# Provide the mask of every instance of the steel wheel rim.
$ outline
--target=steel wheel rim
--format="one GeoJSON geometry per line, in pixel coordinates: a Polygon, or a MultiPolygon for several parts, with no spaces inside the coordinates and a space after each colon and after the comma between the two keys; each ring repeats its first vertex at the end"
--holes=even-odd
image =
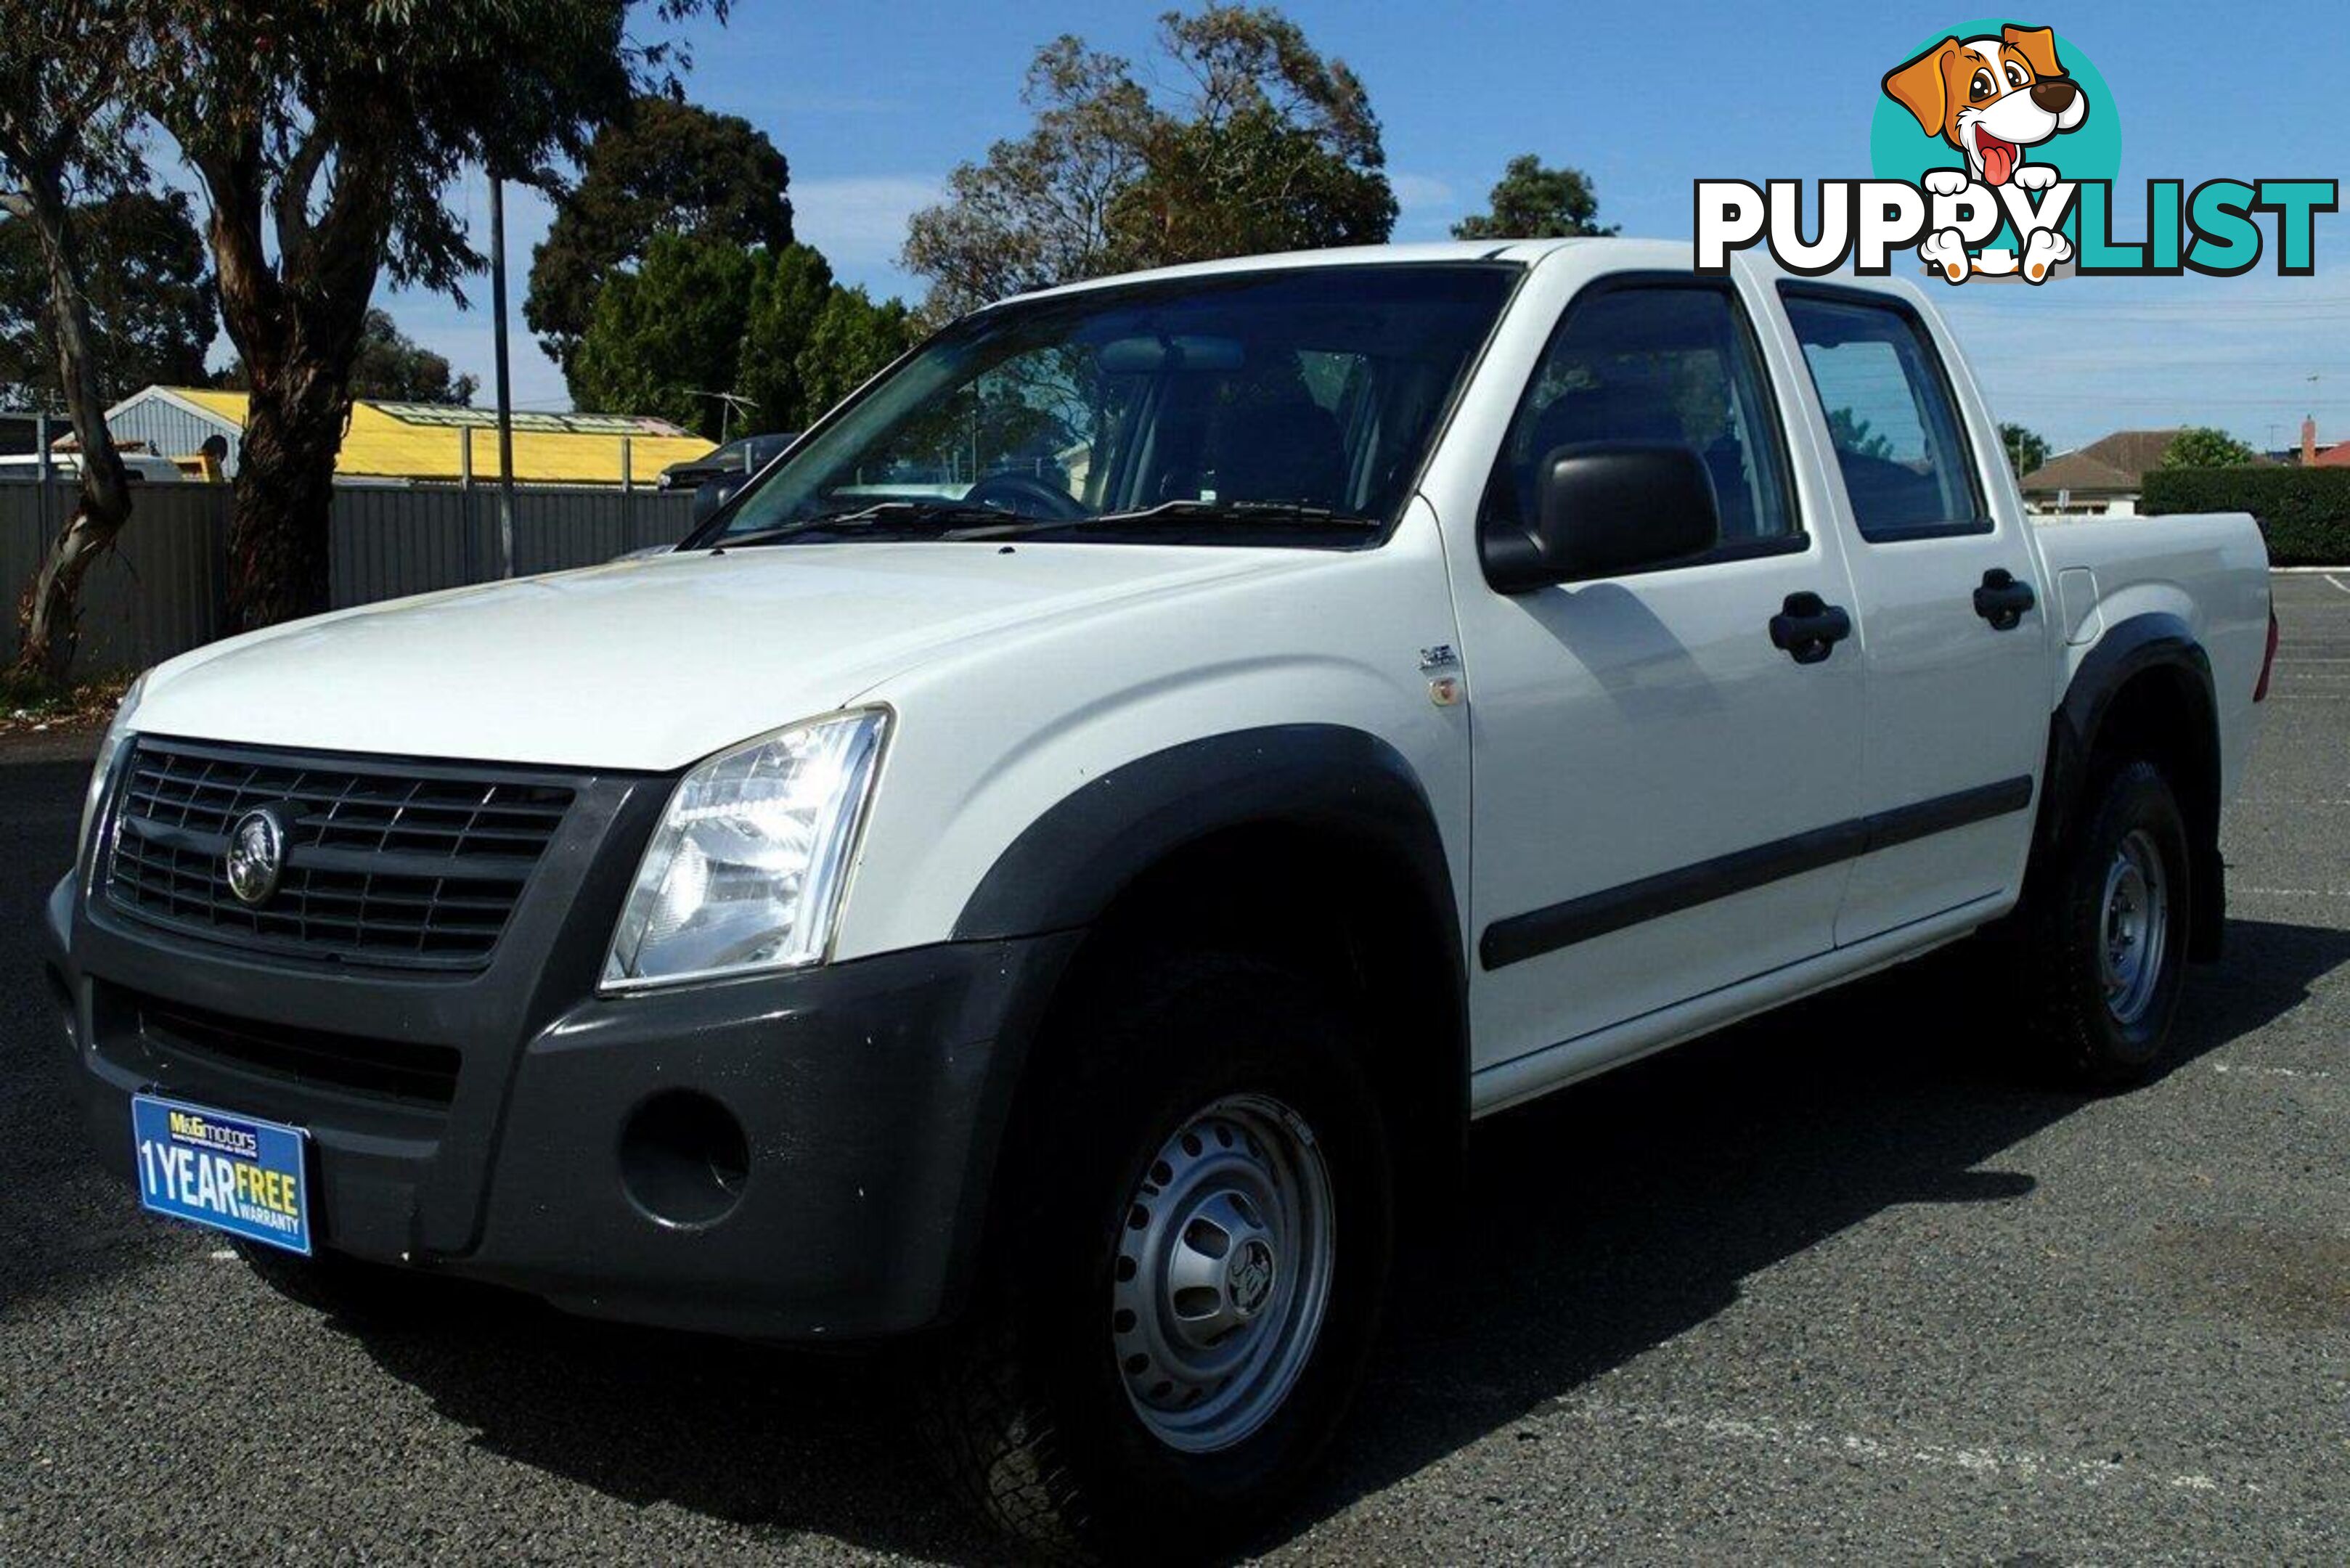
{"type": "Polygon", "coordinates": [[[2107,1009],[2116,1022],[2127,1027],[2141,1020],[2151,1006],[2163,968],[2169,929],[2168,885],[2161,856],[2149,835],[2139,828],[2127,834],[2117,846],[2106,876],[2099,936],[2100,971],[2107,1009]]]}
{"type": "Polygon", "coordinates": [[[1174,1449],[1198,1453],[1228,1449],[1253,1435],[1281,1407],[1311,1358],[1326,1310],[1335,1255],[1334,1204],[1327,1166],[1311,1128],[1293,1109],[1267,1096],[1242,1095],[1221,1098],[1192,1115],[1162,1144],[1127,1204],[1113,1270],[1111,1345],[1131,1407],[1152,1436],[1174,1449]]]}

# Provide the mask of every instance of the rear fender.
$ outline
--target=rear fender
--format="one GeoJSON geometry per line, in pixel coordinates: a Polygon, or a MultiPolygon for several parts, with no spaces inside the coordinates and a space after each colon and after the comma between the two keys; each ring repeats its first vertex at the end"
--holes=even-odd
{"type": "Polygon", "coordinates": [[[2185,699],[2178,741],[2187,775],[2174,780],[2188,823],[2193,868],[2190,955],[2200,961],[2218,958],[2225,918],[2225,867],[2217,844],[2220,761],[2215,691],[2210,659],[2187,621],[2168,610],[2151,610],[2108,621],[2102,636],[2080,659],[2051,722],[2047,772],[2032,859],[2035,872],[2064,846],[2077,826],[2092,769],[2116,699],[2139,677],[2157,671],[2168,672],[2185,699]]]}

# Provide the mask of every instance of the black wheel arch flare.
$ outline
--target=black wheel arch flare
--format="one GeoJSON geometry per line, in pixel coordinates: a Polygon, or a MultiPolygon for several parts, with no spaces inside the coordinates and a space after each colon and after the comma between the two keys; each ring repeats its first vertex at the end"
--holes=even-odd
{"type": "Polygon", "coordinates": [[[2152,760],[2186,766],[2191,775],[2172,780],[2189,825],[2193,867],[2189,954],[2199,961],[2219,958],[2226,916],[2225,868],[2217,840],[2221,759],[2215,685],[2208,655],[2189,626],[2174,613],[2149,611],[2125,618],[2107,628],[2076,670],[2052,719],[2042,811],[2034,832],[2033,870],[2065,846],[2084,803],[2081,798],[2118,698],[2141,676],[2162,671],[2189,700],[2171,755],[2152,760]]]}
{"type": "Polygon", "coordinates": [[[1419,929],[1433,933],[1424,961],[1441,969],[1435,980],[1450,1004],[1449,1038],[1427,1043],[1441,1060],[1423,1061],[1426,1085],[1442,1084],[1457,1106],[1446,1121],[1465,1135],[1469,1068],[1466,967],[1460,911],[1441,831],[1416,770],[1388,741],[1350,725],[1295,723],[1250,728],[1198,738],[1140,757],[1095,776],[1046,808],[1003,850],[967,900],[953,927],[954,941],[984,941],[996,932],[1041,933],[1089,928],[1145,876],[1192,847],[1231,831],[1295,828],[1322,840],[1361,845],[1408,882],[1419,929]]]}

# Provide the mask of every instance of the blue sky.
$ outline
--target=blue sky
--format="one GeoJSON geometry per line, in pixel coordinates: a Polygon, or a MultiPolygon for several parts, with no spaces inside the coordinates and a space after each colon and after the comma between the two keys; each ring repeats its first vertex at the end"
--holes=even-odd
{"type": "MultiPolygon", "coordinates": [[[[1751,8],[1645,0],[1635,5],[1348,4],[1303,0],[1284,6],[1319,47],[1357,69],[1382,119],[1402,239],[1442,238],[1461,213],[1476,210],[1505,160],[1523,151],[1585,169],[1596,180],[1604,216],[1632,234],[1687,237],[1695,178],[1866,177],[1868,128],[1881,75],[1917,46],[1981,12],[1896,5],[1751,8]]],[[[933,197],[949,169],[1027,125],[1017,86],[1037,45],[1070,31],[1149,68],[1158,4],[816,5],[738,0],[731,25],[692,28],[691,98],[759,124],[789,158],[799,236],[825,251],[842,277],[886,293],[918,289],[894,265],[908,213],[933,197]]],[[[2318,218],[2316,275],[2280,279],[2271,259],[2239,279],[2064,279],[2042,288],[1978,283],[1938,292],[1998,410],[2070,447],[2119,427],[2212,422],[2262,446],[2291,444],[2304,412],[2315,412],[2323,439],[2350,439],[2350,213],[2318,218]]],[[[2121,180],[2350,176],[2350,34],[2338,4],[2076,4],[2016,18],[2056,29],[2092,57],[2114,90],[2124,125],[2121,180]]],[[[469,313],[430,296],[394,293],[386,302],[405,327],[485,380],[491,360],[484,278],[469,313]]],[[[565,407],[561,379],[516,322],[516,402],[526,407],[565,407]]],[[[508,203],[516,313],[530,245],[545,230],[546,209],[528,195],[508,203]]],[[[477,218],[485,198],[476,183],[459,197],[477,218]]]]}

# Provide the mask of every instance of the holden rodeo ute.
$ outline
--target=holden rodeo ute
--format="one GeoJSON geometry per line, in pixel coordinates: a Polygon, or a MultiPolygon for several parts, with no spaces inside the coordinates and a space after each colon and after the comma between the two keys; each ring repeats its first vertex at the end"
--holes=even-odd
{"type": "Polygon", "coordinates": [[[125,700],[91,777],[78,864],[47,903],[47,966],[95,1146],[155,1209],[230,1232],[256,1262],[324,1289],[407,1270],[498,1282],[582,1314],[745,1336],[838,1342],[927,1333],[948,1367],[922,1403],[948,1469],[993,1518],[1042,1549],[1189,1551],[1230,1541],[1291,1490],[1344,1417],[1391,1285],[1399,1210],[1437,1186],[1473,1120],[1662,1047],[1995,926],[2012,936],[2033,1050],[2079,1083],[2124,1085],[2161,1062],[2188,961],[2216,950],[2224,915],[2219,817],[2243,769],[2274,643],[2262,536],[2247,515],[2029,522],[1991,416],[1945,327],[1906,284],[1793,278],[1745,256],[1708,277],[1681,244],[1576,239],[1344,250],[1183,267],[1017,297],[950,325],[829,413],[668,555],[353,609],[207,646],[153,669],[125,700]]]}

